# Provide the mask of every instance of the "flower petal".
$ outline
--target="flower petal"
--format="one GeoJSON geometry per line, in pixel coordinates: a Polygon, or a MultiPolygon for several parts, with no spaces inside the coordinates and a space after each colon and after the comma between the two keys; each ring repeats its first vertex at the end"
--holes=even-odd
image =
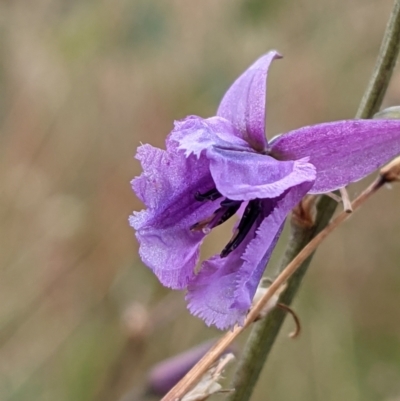
{"type": "Polygon", "coordinates": [[[289,189],[278,198],[263,200],[263,209],[256,223],[241,245],[225,258],[220,258],[218,254],[202,264],[202,269],[189,285],[187,294],[188,306],[192,314],[201,317],[207,325],[214,325],[220,329],[232,328],[235,324],[243,324],[260,280],[280,234],[287,215],[290,211],[302,198],[312,186],[312,182],[307,182],[289,189]]]}
{"type": "Polygon", "coordinates": [[[240,138],[240,134],[232,125],[229,121],[219,117],[214,117],[206,119],[195,116],[189,116],[182,120],[175,122],[175,127],[168,139],[169,142],[174,141],[178,142],[178,149],[185,151],[186,156],[193,154],[199,157],[202,151],[210,148],[216,146],[223,148],[242,150],[251,150],[247,142],[240,138]]]}
{"type": "Polygon", "coordinates": [[[309,163],[307,158],[294,161],[279,161],[269,156],[255,153],[214,148],[207,151],[207,156],[211,161],[210,168],[214,181],[219,192],[228,198],[234,200],[249,200],[257,198],[274,198],[280,195],[289,188],[304,182],[312,182],[315,178],[315,167],[309,163]]]}
{"type": "Polygon", "coordinates": [[[191,232],[190,227],[197,222],[211,215],[218,205],[213,202],[197,202],[194,197],[196,191],[205,192],[215,187],[209,172],[208,160],[203,157],[197,159],[194,155],[187,158],[169,143],[169,150],[165,151],[148,145],[144,145],[138,148],[136,158],[140,160],[143,168],[143,173],[132,181],[132,187],[139,198],[144,202],[148,209],[136,212],[130,217],[130,224],[137,230],[136,235],[140,244],[139,253],[144,263],[153,270],[163,285],[177,289],[185,288],[189,280],[193,278],[195,268],[199,255],[199,247],[204,237],[201,231],[191,232]]]}
{"type": "Polygon", "coordinates": [[[317,168],[317,176],[313,187],[309,193],[322,193],[332,191],[359,180],[371,173],[400,153],[400,120],[345,120],[300,128],[278,137],[271,142],[271,155],[282,160],[295,160],[309,156],[309,162],[317,168]]]}
{"type": "Polygon", "coordinates": [[[241,257],[250,240],[254,238],[256,229],[256,224],[249,233],[245,240],[242,244],[225,258],[215,255],[208,260],[202,263],[201,271],[198,274],[188,285],[188,292],[186,298],[188,302],[188,308],[193,315],[202,318],[208,326],[213,325],[222,330],[226,329],[235,325],[236,323],[243,324],[248,308],[242,309],[239,308],[231,309],[234,299],[237,282],[240,276],[240,270],[244,262],[241,257]]]}
{"type": "Polygon", "coordinates": [[[267,145],[265,130],[267,76],[269,68],[273,60],[282,57],[277,51],[274,50],[269,52],[260,58],[253,64],[233,83],[224,96],[218,108],[217,115],[230,121],[236,129],[240,131],[243,137],[252,147],[258,151],[264,150],[267,145]]]}

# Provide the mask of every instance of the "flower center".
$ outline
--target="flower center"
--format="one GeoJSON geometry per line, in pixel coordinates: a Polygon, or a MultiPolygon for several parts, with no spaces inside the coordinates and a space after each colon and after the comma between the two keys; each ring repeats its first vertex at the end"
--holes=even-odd
{"type": "MultiPolygon", "coordinates": [[[[249,202],[245,209],[241,219],[231,239],[221,252],[220,257],[223,258],[227,256],[241,244],[252,227],[256,220],[261,210],[261,199],[254,199],[249,202]]],[[[190,227],[190,231],[201,231],[205,234],[210,233],[213,228],[222,224],[234,215],[239,209],[243,201],[237,201],[226,198],[220,202],[220,206],[212,215],[205,219],[196,223],[190,227]]],[[[216,188],[204,193],[196,192],[195,199],[200,202],[210,201],[214,201],[222,196],[216,188]]]]}

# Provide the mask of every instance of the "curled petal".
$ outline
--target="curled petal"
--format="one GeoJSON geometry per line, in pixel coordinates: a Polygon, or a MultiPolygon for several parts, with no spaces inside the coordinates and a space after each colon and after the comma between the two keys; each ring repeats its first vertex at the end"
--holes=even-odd
{"type": "Polygon", "coordinates": [[[223,117],[231,122],[235,128],[241,132],[242,136],[255,150],[262,151],[266,148],[267,144],[265,133],[266,101],[266,94],[267,86],[266,81],[269,68],[273,60],[281,57],[277,51],[270,51],[259,59],[253,64],[233,83],[224,96],[218,108],[217,115],[223,117]]]}
{"type": "Polygon", "coordinates": [[[188,301],[188,308],[192,314],[203,319],[208,326],[213,325],[222,330],[232,327],[237,323],[243,325],[248,307],[243,309],[239,308],[232,309],[232,306],[242,264],[241,256],[249,242],[255,235],[255,226],[248,235],[242,244],[225,258],[215,255],[208,260],[202,263],[201,270],[188,286],[188,292],[186,298],[188,301]]]}
{"type": "Polygon", "coordinates": [[[214,325],[220,329],[232,328],[235,324],[243,324],[259,282],[282,230],[283,224],[288,213],[302,198],[312,186],[312,182],[306,182],[289,189],[279,197],[274,199],[263,199],[262,204],[262,211],[256,223],[243,242],[225,258],[220,258],[217,254],[202,264],[202,269],[189,285],[187,297],[191,313],[202,318],[207,325],[214,325]]]}
{"type": "Polygon", "coordinates": [[[315,184],[309,193],[322,193],[332,191],[359,180],[371,173],[400,153],[400,120],[348,120],[321,124],[301,128],[278,137],[271,142],[271,155],[281,160],[292,160],[309,157],[309,162],[316,167],[317,173],[315,184]]]}
{"type": "Polygon", "coordinates": [[[308,163],[308,158],[292,161],[278,161],[269,156],[256,153],[238,151],[215,148],[207,152],[207,157],[211,159],[210,168],[214,181],[219,192],[228,198],[234,200],[243,200],[245,201],[257,198],[274,198],[280,195],[286,190],[303,182],[313,182],[315,178],[315,168],[312,164],[308,163]]]}
{"type": "Polygon", "coordinates": [[[132,186],[136,194],[146,205],[148,209],[136,212],[130,217],[130,223],[136,230],[136,236],[140,244],[139,253],[144,263],[153,270],[163,285],[177,289],[185,288],[187,284],[194,276],[194,271],[199,255],[199,247],[204,237],[202,231],[192,232],[189,229],[193,224],[210,216],[217,207],[213,202],[197,202],[194,196],[196,191],[205,192],[213,188],[214,184],[209,171],[208,161],[203,157],[197,159],[194,155],[187,158],[180,152],[170,146],[170,151],[165,151],[146,144],[138,148],[137,158],[141,161],[143,173],[132,181],[132,186]]]}
{"type": "Polygon", "coordinates": [[[212,147],[217,147],[241,150],[251,150],[247,142],[240,138],[240,135],[230,122],[220,117],[214,117],[206,119],[195,116],[189,116],[183,120],[175,122],[175,127],[166,142],[171,143],[176,142],[178,145],[178,149],[184,151],[186,156],[193,154],[199,157],[202,152],[212,147]]]}

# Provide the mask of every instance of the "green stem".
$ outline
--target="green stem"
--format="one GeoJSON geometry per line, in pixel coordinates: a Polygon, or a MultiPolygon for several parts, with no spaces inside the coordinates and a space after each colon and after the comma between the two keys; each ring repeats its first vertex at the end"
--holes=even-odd
{"type": "MultiPolygon", "coordinates": [[[[251,396],[262,369],[283,323],[286,315],[284,311],[276,307],[266,318],[255,324],[249,337],[235,373],[231,387],[235,389],[227,401],[248,401],[251,396]]],[[[390,16],[374,70],[357,112],[356,118],[371,118],[379,109],[388,86],[398,56],[400,45],[400,0],[396,0],[390,16]]],[[[315,236],[328,224],[335,211],[337,203],[324,195],[317,203],[317,214],[315,223],[312,228],[300,227],[292,224],[291,238],[287,247],[280,269],[281,272],[286,266],[301,250],[315,236]]],[[[298,289],[311,261],[312,254],[301,266],[288,282],[287,287],[280,297],[280,302],[290,305],[298,289]]]]}
{"type": "Polygon", "coordinates": [[[400,45],[400,1],[396,0],[393,7],[386,29],[382,43],[378,54],[378,58],[367,88],[361,101],[355,118],[371,118],[379,110],[388,86],[398,57],[400,45]]]}

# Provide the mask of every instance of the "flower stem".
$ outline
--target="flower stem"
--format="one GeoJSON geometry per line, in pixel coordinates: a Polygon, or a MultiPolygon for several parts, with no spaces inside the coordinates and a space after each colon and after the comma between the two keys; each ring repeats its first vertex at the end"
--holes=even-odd
{"type": "Polygon", "coordinates": [[[386,29],[380,49],[375,67],[366,90],[362,99],[355,118],[371,118],[379,109],[391,78],[398,56],[400,45],[400,1],[396,0],[393,7],[386,29]]]}
{"type": "MultiPolygon", "coordinates": [[[[249,401],[263,367],[282,325],[286,315],[282,309],[275,308],[266,318],[256,323],[247,341],[241,360],[240,360],[231,385],[236,391],[229,397],[227,401],[249,401]]],[[[398,56],[400,45],[400,0],[396,0],[393,7],[387,26],[374,70],[357,112],[356,118],[371,118],[379,109],[386,91],[398,56]]],[[[327,226],[333,215],[336,208],[336,202],[324,195],[317,203],[317,213],[314,227],[303,227],[292,225],[291,237],[281,264],[281,272],[306,246],[327,226]]],[[[287,282],[287,286],[280,298],[280,302],[290,305],[298,289],[314,254],[312,252],[302,263],[287,282]]]]}

